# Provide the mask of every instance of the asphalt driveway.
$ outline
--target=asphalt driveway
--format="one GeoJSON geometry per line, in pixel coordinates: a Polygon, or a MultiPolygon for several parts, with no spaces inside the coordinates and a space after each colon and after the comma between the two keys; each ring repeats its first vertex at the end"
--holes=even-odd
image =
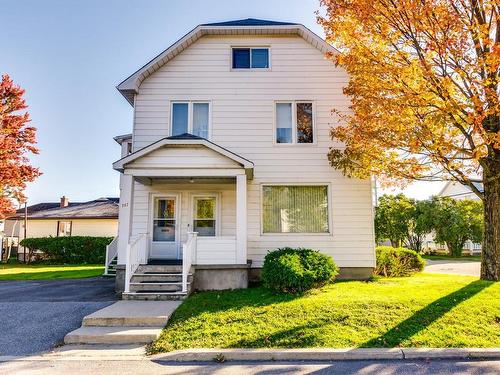
{"type": "Polygon", "coordinates": [[[462,275],[475,276],[480,277],[480,268],[481,262],[477,261],[471,261],[449,260],[426,260],[426,266],[423,272],[446,274],[462,275]]]}
{"type": "Polygon", "coordinates": [[[81,326],[82,317],[111,304],[117,299],[114,293],[114,278],[96,278],[57,280],[21,281],[0,281],[0,355],[25,355],[47,350],[61,344],[65,334],[81,326]]]}

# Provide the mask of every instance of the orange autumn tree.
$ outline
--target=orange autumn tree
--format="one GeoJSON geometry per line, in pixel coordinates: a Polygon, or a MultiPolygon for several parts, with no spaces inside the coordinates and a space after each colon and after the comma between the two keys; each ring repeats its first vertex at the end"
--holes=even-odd
{"type": "Polygon", "coordinates": [[[26,186],[26,183],[32,181],[40,174],[37,168],[30,166],[26,153],[39,153],[35,146],[36,142],[35,138],[36,128],[26,125],[30,121],[28,112],[18,113],[27,107],[23,98],[24,90],[14,84],[8,75],[3,75],[0,84],[0,218],[4,218],[15,211],[14,205],[14,201],[23,202],[25,198],[23,192],[26,186]]]}
{"type": "Polygon", "coordinates": [[[330,150],[329,157],[331,164],[349,176],[365,178],[375,174],[388,183],[395,184],[410,180],[454,180],[467,186],[483,200],[485,217],[481,278],[500,281],[500,117],[499,94],[500,38],[500,0],[321,0],[324,15],[317,18],[324,28],[328,41],[338,48],[340,53],[329,56],[349,73],[350,79],[345,91],[352,101],[350,113],[339,113],[342,123],[331,130],[331,136],[343,143],[346,147],[330,150]],[[474,178],[482,178],[484,193],[473,183],[474,178]]]}

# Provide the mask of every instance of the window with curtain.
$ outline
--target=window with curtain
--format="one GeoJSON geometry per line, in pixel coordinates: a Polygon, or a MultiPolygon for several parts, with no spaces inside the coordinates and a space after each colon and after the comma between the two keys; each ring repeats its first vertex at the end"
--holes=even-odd
{"type": "Polygon", "coordinates": [[[303,144],[314,143],[313,109],[313,102],[281,102],[276,104],[276,143],[291,144],[303,144]]]}
{"type": "Polygon", "coordinates": [[[193,103],[193,130],[192,134],[204,138],[208,138],[209,114],[209,103],[193,103]]]}
{"type": "Polygon", "coordinates": [[[203,138],[208,139],[209,135],[209,122],[210,104],[207,102],[172,102],[172,124],[171,135],[180,135],[186,133],[192,134],[203,138]]]}
{"type": "Polygon", "coordinates": [[[289,186],[274,185],[270,186],[263,186],[263,233],[329,233],[328,202],[328,186],[289,186]]]}
{"type": "Polygon", "coordinates": [[[292,108],[291,103],[276,103],[276,124],[277,128],[276,141],[278,143],[292,143],[292,108]]]}

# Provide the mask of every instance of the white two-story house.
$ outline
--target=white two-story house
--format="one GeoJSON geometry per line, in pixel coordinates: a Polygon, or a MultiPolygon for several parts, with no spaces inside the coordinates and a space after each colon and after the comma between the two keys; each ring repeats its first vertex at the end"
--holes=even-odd
{"type": "Polygon", "coordinates": [[[349,101],[342,91],[348,80],[347,74],[324,55],[337,52],[329,44],[300,24],[247,19],[198,26],[118,85],[118,89],[134,109],[132,134],[115,138],[122,146],[122,158],[113,164],[113,168],[121,173],[121,188],[118,238],[108,248],[108,261],[117,257],[117,290],[124,290],[124,298],[151,299],[184,295],[192,289],[222,289],[247,287],[249,279],[258,278],[266,253],[284,247],[313,248],[331,256],[341,269],[341,276],[349,278],[369,278],[375,265],[371,181],[347,178],[330,166],[327,156],[330,147],[342,147],[330,139],[329,132],[338,120],[332,109],[348,111],[349,101]]]}

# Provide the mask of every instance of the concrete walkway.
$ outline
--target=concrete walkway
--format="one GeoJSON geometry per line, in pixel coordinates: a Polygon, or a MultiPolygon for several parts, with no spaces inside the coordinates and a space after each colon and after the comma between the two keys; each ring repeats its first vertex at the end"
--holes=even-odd
{"type": "Polygon", "coordinates": [[[159,336],[163,328],[167,323],[170,316],[181,303],[180,301],[119,301],[114,304],[87,316],[83,319],[81,327],[67,334],[63,341],[67,344],[146,344],[151,342],[159,336]]]}
{"type": "Polygon", "coordinates": [[[449,260],[426,260],[427,264],[423,272],[433,273],[448,274],[460,275],[473,276],[480,277],[480,267],[481,263],[478,261],[471,261],[449,260]]]}

